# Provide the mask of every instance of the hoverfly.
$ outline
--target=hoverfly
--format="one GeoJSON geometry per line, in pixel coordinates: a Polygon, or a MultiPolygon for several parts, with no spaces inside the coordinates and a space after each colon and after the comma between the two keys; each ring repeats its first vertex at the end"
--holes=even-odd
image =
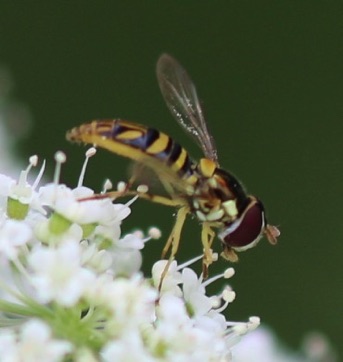
{"type": "MultiPolygon", "coordinates": [[[[188,213],[195,215],[202,224],[201,240],[204,249],[203,264],[204,277],[206,277],[208,266],[213,262],[211,246],[215,235],[213,228],[217,229],[223,248],[222,257],[233,262],[238,260],[236,252],[245,250],[256,245],[263,234],[271,244],[275,244],[280,233],[277,227],[268,224],[262,202],[254,196],[248,195],[241,184],[231,173],[226,171],[219,166],[216,147],[213,138],[208,129],[194,84],[185,70],[176,59],[167,54],[162,54],[158,60],[156,69],[159,86],[164,99],[173,116],[183,129],[195,139],[205,155],[198,163],[192,160],[185,149],[167,135],[155,129],[119,119],[97,120],[78,126],[67,132],[67,140],[93,144],[133,160],[138,164],[151,169],[166,191],[167,196],[145,193],[141,193],[140,196],[151,201],[178,208],[175,224],[162,253],[163,258],[170,251],[169,263],[174,259],[178,248],[182,228],[188,213]]],[[[130,186],[122,194],[136,194],[139,192],[130,190],[130,186]]],[[[118,196],[118,192],[108,192],[109,197],[118,196]]],[[[133,175],[128,185],[132,184],[136,176],[133,175]]]]}

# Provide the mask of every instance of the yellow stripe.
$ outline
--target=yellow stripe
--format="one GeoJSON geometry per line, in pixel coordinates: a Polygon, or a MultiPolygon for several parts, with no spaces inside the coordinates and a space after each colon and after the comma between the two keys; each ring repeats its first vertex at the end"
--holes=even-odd
{"type": "Polygon", "coordinates": [[[141,161],[149,157],[146,153],[139,149],[134,148],[129,145],[126,145],[118,141],[111,139],[104,138],[96,134],[90,134],[84,133],[79,135],[79,139],[80,141],[102,147],[121,156],[129,158],[137,161],[141,161]]]}
{"type": "Polygon", "coordinates": [[[146,152],[152,154],[156,154],[164,151],[169,143],[170,137],[163,133],[159,132],[159,138],[150,146],[146,149],[146,152]]]}
{"type": "Polygon", "coordinates": [[[130,140],[135,139],[141,137],[143,134],[144,133],[138,130],[128,130],[121,133],[116,136],[115,135],[116,139],[119,139],[130,140]]]}
{"type": "Polygon", "coordinates": [[[182,150],[178,158],[173,164],[173,168],[177,170],[180,170],[184,164],[185,160],[187,156],[187,152],[182,147],[182,150]]]}

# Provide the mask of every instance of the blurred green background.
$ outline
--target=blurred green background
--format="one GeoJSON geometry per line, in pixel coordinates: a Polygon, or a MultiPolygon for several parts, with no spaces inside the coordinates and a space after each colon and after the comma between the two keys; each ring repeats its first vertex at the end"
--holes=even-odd
{"type": "MultiPolygon", "coordinates": [[[[243,1],[193,1],[131,2],[4,1],[0,2],[0,63],[8,67],[15,81],[14,96],[29,106],[33,120],[32,132],[17,146],[24,157],[36,153],[49,161],[49,171],[53,170],[53,155],[56,150],[63,149],[69,157],[63,172],[63,181],[75,186],[85,149],[65,142],[65,130],[94,118],[119,117],[153,126],[168,133],[186,147],[196,159],[202,154],[175,122],[166,107],[159,92],[155,76],[155,62],[162,52],[170,52],[186,67],[194,80],[205,106],[206,115],[217,144],[221,164],[239,177],[251,192],[259,196],[265,202],[270,222],[280,226],[282,236],[278,245],[272,248],[264,239],[257,248],[242,254],[231,282],[238,298],[229,308],[230,320],[244,320],[251,315],[258,315],[290,346],[297,347],[306,331],[319,330],[328,335],[336,348],[342,351],[343,319],[343,262],[342,182],[343,54],[343,1],[243,1]]],[[[166,237],[172,226],[174,210],[142,201],[134,203],[132,216],[123,224],[124,232],[138,226],[145,230],[151,225],[158,225],[166,237]]],[[[125,179],[128,161],[102,151],[91,160],[86,179],[87,184],[99,190],[106,176],[115,181],[125,179]]],[[[200,254],[200,228],[195,220],[190,220],[185,229],[179,260],[200,254]]],[[[145,251],[145,262],[147,266],[160,254],[163,241],[151,241],[145,251]]],[[[212,270],[221,272],[227,265],[222,259],[212,270]]]]}

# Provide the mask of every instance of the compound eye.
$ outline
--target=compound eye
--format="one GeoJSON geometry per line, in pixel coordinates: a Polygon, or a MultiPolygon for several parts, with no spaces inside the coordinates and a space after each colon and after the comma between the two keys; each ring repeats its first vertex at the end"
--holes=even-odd
{"type": "Polygon", "coordinates": [[[220,233],[220,237],[225,245],[239,251],[247,249],[252,247],[258,242],[261,237],[265,227],[265,221],[264,210],[262,204],[258,201],[254,201],[254,203],[249,205],[247,209],[238,220],[237,220],[227,228],[220,233]]]}

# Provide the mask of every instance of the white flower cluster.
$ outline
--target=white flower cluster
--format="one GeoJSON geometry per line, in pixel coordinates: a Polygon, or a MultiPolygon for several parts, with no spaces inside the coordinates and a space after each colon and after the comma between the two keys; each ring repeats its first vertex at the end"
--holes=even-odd
{"type": "MultiPolygon", "coordinates": [[[[121,223],[130,213],[129,204],[115,204],[108,198],[94,196],[94,192],[82,185],[84,167],[78,186],[74,189],[58,183],[61,164],[66,160],[62,152],[55,156],[57,164],[55,178],[53,183],[38,187],[45,165],[31,186],[27,180],[30,169],[37,164],[37,157],[31,157],[29,167],[21,173],[18,181],[0,174],[0,362],[79,361],[85,362],[130,361],[152,362],[157,361],[231,361],[231,348],[237,341],[239,336],[255,328],[259,323],[259,318],[253,317],[246,323],[229,323],[222,313],[236,295],[227,285],[219,295],[211,296],[206,295],[206,286],[219,278],[229,279],[234,273],[232,268],[205,282],[189,266],[193,261],[180,266],[173,260],[159,290],[161,275],[168,261],[163,260],[157,261],[152,268],[151,276],[145,278],[140,270],[142,259],[141,252],[147,240],[160,237],[160,231],[153,227],[146,238],[140,231],[121,237],[121,223]]],[[[91,149],[87,154],[87,159],[95,152],[91,149]]]]}

